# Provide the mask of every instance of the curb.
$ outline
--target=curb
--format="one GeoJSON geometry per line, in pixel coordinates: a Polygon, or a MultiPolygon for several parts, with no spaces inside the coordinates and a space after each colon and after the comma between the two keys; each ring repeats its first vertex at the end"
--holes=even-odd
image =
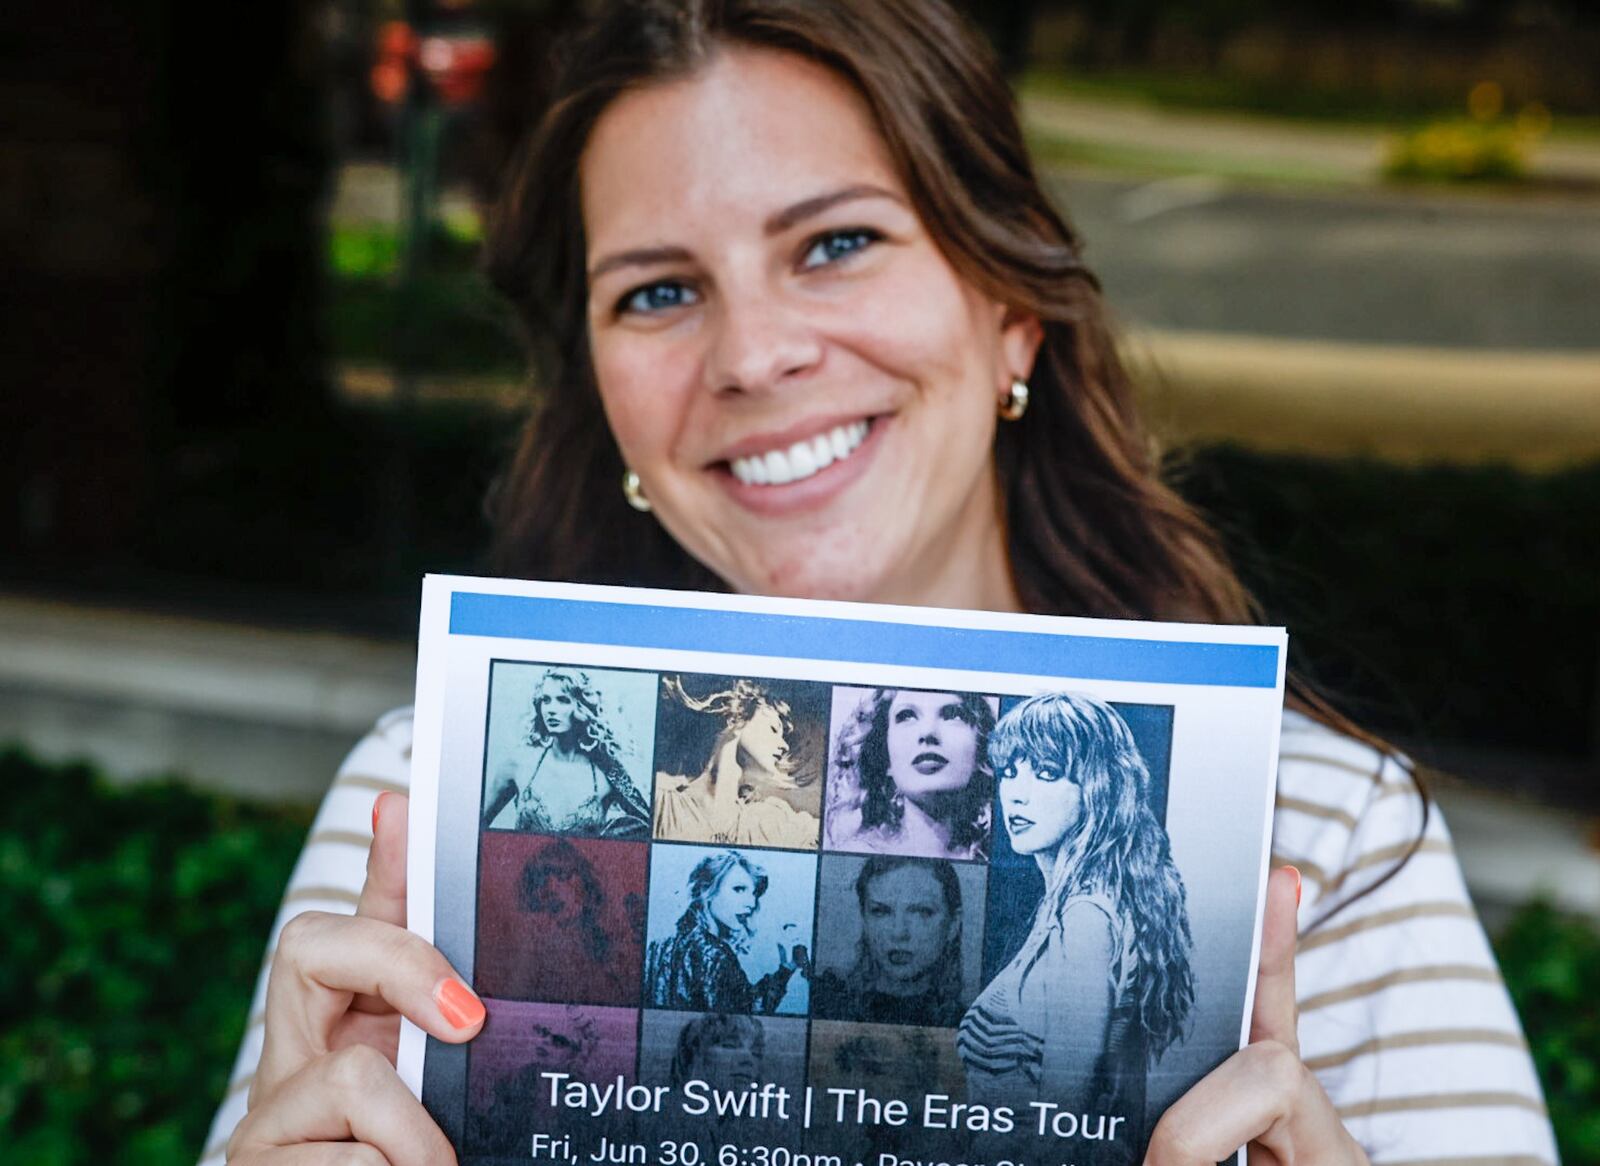
{"type": "Polygon", "coordinates": [[[1508,463],[1525,469],[1548,470],[1600,457],[1600,352],[1545,352],[1350,344],[1138,329],[1125,336],[1123,354],[1141,388],[1147,417],[1158,434],[1168,441],[1230,441],[1260,450],[1334,456],[1368,456],[1400,463],[1508,463]]]}

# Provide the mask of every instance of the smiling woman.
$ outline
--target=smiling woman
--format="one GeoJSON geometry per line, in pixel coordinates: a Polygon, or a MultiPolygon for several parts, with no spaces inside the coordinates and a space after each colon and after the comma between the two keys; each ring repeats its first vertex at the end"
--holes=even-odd
{"type": "MultiPolygon", "coordinates": [[[[1255,611],[1208,525],[1164,483],[1079,242],[1038,183],[1008,90],[991,55],[942,0],[604,0],[564,54],[552,105],[516,165],[491,225],[490,272],[522,316],[542,366],[540,404],[492,501],[498,570],[515,576],[1121,618],[1250,623],[1255,611]]],[[[1269,882],[1251,1041],[1164,1112],[1147,1155],[1157,1165],[1221,1160],[1245,1143],[1299,1165],[1462,1161],[1554,1161],[1536,1078],[1440,824],[1404,763],[1290,680],[1273,851],[1305,877],[1280,869],[1269,882]]],[[[405,931],[405,802],[385,797],[356,919],[317,914],[291,922],[278,945],[261,1027],[246,1040],[235,1095],[219,1116],[213,1148],[245,1163],[333,1160],[351,1137],[397,1165],[450,1158],[442,1134],[387,1064],[402,1011],[436,1038],[461,1043],[478,1034],[485,1011],[437,951],[405,931]]],[[[320,835],[347,846],[371,803],[353,791],[406,784],[409,719],[385,721],[330,798],[320,835]]],[[[361,865],[308,853],[291,900],[356,903],[361,865]]],[[[943,741],[911,751],[905,801],[931,794],[956,763],[954,723],[943,741]]],[[[693,942],[737,936],[740,912],[709,897],[693,942]]],[[[1081,907],[1085,942],[1113,950],[1115,935],[1081,907]]],[[[764,755],[760,740],[731,744],[729,774],[764,755]]],[[[1036,806],[1007,815],[1019,841],[1042,826],[1036,806]]],[[[817,861],[797,851],[771,850],[762,863],[817,861]]]]}

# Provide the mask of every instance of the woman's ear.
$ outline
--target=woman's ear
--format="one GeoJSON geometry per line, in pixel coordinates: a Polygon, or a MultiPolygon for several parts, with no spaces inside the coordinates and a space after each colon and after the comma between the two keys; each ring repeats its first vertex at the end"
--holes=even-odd
{"type": "Polygon", "coordinates": [[[1003,307],[1000,325],[1000,357],[1004,367],[997,370],[1000,390],[1008,389],[1013,380],[1029,381],[1044,335],[1041,321],[1035,314],[1019,308],[1003,307]]]}

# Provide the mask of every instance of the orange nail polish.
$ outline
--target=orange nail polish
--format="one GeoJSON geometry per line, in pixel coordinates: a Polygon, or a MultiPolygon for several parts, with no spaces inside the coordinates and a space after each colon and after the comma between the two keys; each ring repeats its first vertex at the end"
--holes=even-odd
{"type": "Polygon", "coordinates": [[[1294,878],[1295,886],[1296,903],[1297,907],[1300,905],[1302,896],[1302,877],[1297,868],[1291,865],[1287,865],[1285,869],[1291,872],[1294,878]]]}
{"type": "Polygon", "coordinates": [[[435,988],[434,1001],[447,1022],[457,1029],[471,1028],[481,1022],[486,1014],[485,1005],[458,979],[446,978],[435,988]]]}
{"type": "Polygon", "coordinates": [[[372,830],[374,835],[376,835],[379,821],[381,803],[387,791],[378,794],[373,803],[372,808],[372,830]]]}

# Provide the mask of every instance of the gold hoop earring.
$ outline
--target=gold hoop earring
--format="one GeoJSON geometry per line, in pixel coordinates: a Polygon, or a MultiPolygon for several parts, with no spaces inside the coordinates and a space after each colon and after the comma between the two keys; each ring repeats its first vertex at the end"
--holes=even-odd
{"type": "Polygon", "coordinates": [[[1029,386],[1021,378],[1013,378],[1007,395],[998,408],[999,416],[1006,421],[1016,421],[1022,418],[1028,408],[1030,396],[1029,386]]]}
{"type": "Polygon", "coordinates": [[[644,493],[641,479],[635,471],[629,469],[624,472],[622,479],[622,489],[629,505],[638,512],[649,513],[652,509],[652,504],[644,493]]]}

